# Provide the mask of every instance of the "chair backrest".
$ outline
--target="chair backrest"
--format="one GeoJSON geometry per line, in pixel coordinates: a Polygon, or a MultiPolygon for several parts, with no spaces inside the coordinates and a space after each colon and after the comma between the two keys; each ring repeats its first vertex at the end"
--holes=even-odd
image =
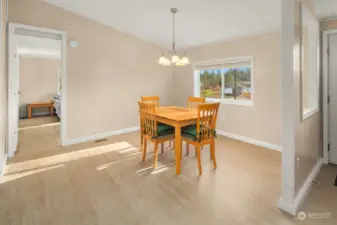
{"type": "Polygon", "coordinates": [[[155,104],[156,107],[159,107],[159,96],[142,96],[141,98],[142,102],[148,103],[152,103],[155,104]]]}
{"type": "Polygon", "coordinates": [[[204,104],[206,102],[206,98],[202,97],[188,97],[188,107],[189,109],[193,109],[194,107],[196,110],[199,104],[204,104]]]}
{"type": "Polygon", "coordinates": [[[141,121],[142,131],[146,135],[153,137],[157,136],[158,132],[158,128],[157,123],[155,109],[155,104],[151,103],[147,103],[141,102],[139,100],[138,105],[139,103],[141,121]]]}
{"type": "Polygon", "coordinates": [[[251,93],[249,92],[242,92],[242,94],[245,98],[250,100],[251,98],[251,93]]]}
{"type": "Polygon", "coordinates": [[[219,106],[220,103],[214,103],[210,104],[202,104],[198,105],[198,109],[197,128],[197,139],[201,141],[206,140],[212,138],[214,138],[216,134],[216,125],[219,106]]]}

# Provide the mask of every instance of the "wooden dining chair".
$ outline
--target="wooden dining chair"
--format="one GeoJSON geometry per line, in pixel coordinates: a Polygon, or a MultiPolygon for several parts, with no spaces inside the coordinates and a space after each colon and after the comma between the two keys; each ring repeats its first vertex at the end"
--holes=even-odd
{"type": "Polygon", "coordinates": [[[147,141],[150,141],[154,143],[154,164],[153,168],[155,169],[157,161],[158,149],[158,144],[160,144],[174,139],[174,134],[175,132],[174,127],[167,125],[159,123],[157,121],[156,117],[155,104],[146,103],[140,102],[138,102],[139,106],[142,124],[141,123],[144,140],[143,153],[143,155],[142,160],[145,161],[146,154],[147,148],[147,141]]]}
{"type": "MultiPolygon", "coordinates": [[[[203,104],[207,103],[206,102],[206,98],[204,97],[194,97],[190,96],[189,98],[188,96],[188,108],[191,109],[197,109],[198,105],[203,104]]],[[[189,154],[189,145],[190,144],[186,143],[186,156],[190,155],[189,154]]],[[[196,156],[196,151],[195,154],[196,156]]]]}
{"type": "MultiPolygon", "coordinates": [[[[155,104],[155,107],[159,107],[159,100],[160,100],[159,96],[142,96],[141,98],[142,102],[147,103],[151,103],[155,104]]],[[[143,137],[142,132],[140,132],[141,144],[141,149],[140,149],[142,152],[143,141],[144,141],[143,137]]],[[[162,153],[164,150],[164,144],[162,143],[161,148],[162,153]]],[[[169,147],[171,147],[171,142],[169,142],[169,147]]]]}
{"type": "Polygon", "coordinates": [[[188,108],[191,109],[197,109],[198,105],[201,104],[205,104],[206,102],[206,98],[202,97],[188,97],[188,108]]]}
{"type": "Polygon", "coordinates": [[[159,107],[159,100],[160,100],[159,96],[142,96],[141,98],[142,102],[149,103],[154,103],[156,107],[159,107]]]}
{"type": "MultiPolygon", "coordinates": [[[[156,107],[159,107],[159,100],[160,100],[159,96],[142,96],[141,98],[142,102],[148,103],[152,103],[155,104],[156,107]]],[[[141,135],[141,146],[143,145],[143,141],[142,132],[141,135]]],[[[161,146],[161,150],[163,153],[164,146],[163,142],[161,146]]],[[[171,147],[171,142],[169,142],[169,147],[171,147]]],[[[142,148],[141,149],[142,151],[142,148]]]]}
{"type": "MultiPolygon", "coordinates": [[[[147,103],[151,103],[155,104],[156,107],[159,107],[159,98],[160,100],[159,96],[141,96],[141,101],[147,103]]],[[[143,136],[143,132],[141,130],[140,134],[141,142],[141,148],[140,150],[142,151],[143,144],[144,140],[143,136]]],[[[163,151],[163,147],[164,148],[162,145],[161,149],[162,148],[161,150],[163,151]]],[[[141,121],[140,122],[141,124],[141,121]]]]}
{"type": "Polygon", "coordinates": [[[198,112],[197,123],[194,125],[187,126],[182,128],[182,140],[189,144],[191,144],[195,147],[197,155],[199,173],[201,176],[202,172],[201,159],[200,148],[205,145],[210,144],[210,152],[211,158],[213,161],[214,170],[217,167],[215,153],[216,124],[219,106],[220,103],[214,103],[212,104],[202,104],[198,105],[197,112],[198,112]]]}

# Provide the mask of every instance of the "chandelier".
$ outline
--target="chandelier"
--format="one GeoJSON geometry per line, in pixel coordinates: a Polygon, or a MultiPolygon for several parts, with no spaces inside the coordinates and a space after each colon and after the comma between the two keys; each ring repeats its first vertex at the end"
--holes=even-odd
{"type": "Polygon", "coordinates": [[[159,59],[158,64],[162,65],[163,66],[171,66],[169,65],[183,66],[189,64],[190,64],[189,58],[185,55],[182,56],[178,54],[176,50],[175,35],[175,15],[178,11],[178,9],[176,8],[171,8],[171,11],[173,15],[173,38],[172,45],[173,49],[171,59],[170,59],[164,56],[164,52],[159,59]]]}

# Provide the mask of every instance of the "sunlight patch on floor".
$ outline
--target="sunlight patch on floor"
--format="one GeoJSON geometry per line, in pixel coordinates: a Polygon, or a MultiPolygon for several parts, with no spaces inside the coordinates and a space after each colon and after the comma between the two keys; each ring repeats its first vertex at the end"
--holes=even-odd
{"type": "Polygon", "coordinates": [[[2,184],[8,182],[25,177],[38,173],[47,171],[59,168],[64,167],[64,164],[60,164],[62,165],[56,165],[44,168],[31,170],[29,171],[18,173],[17,173],[10,175],[3,175],[0,179],[0,184],[2,184]]]}
{"type": "Polygon", "coordinates": [[[113,162],[102,165],[96,167],[96,170],[100,171],[101,170],[107,169],[110,165],[113,165],[119,163],[119,161],[114,161],[116,162],[113,162]]]}
{"type": "Polygon", "coordinates": [[[27,130],[41,128],[45,127],[56,126],[60,125],[60,122],[56,123],[53,123],[40,125],[36,126],[26,127],[19,128],[19,130],[27,130]]]}
{"type": "Polygon", "coordinates": [[[106,169],[113,165],[121,163],[126,161],[131,160],[137,159],[137,156],[131,157],[129,156],[135,155],[133,154],[131,155],[127,155],[128,158],[124,159],[109,163],[101,165],[96,167],[96,171],[97,169],[98,171],[106,169]]]}
{"type": "Polygon", "coordinates": [[[129,151],[133,151],[137,149],[127,142],[120,142],[96,147],[90,148],[72,152],[42,158],[23,162],[10,164],[6,166],[5,170],[5,174],[13,173],[28,170],[59,164],[90,157],[100,155],[111,152],[129,151]]]}
{"type": "Polygon", "coordinates": [[[167,170],[169,170],[171,165],[175,164],[176,163],[172,163],[166,164],[168,165],[159,162],[158,161],[155,169],[153,169],[153,165],[150,166],[139,170],[135,172],[139,175],[142,175],[148,173],[150,171],[151,175],[153,175],[163,172],[167,170]]]}

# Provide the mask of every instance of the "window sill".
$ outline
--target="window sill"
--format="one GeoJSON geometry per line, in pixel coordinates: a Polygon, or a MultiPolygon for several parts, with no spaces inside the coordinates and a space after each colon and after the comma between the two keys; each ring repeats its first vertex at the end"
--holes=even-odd
{"type": "Polygon", "coordinates": [[[253,101],[251,100],[242,100],[226,99],[222,99],[210,98],[206,98],[206,102],[215,103],[219,102],[221,104],[235,105],[242,106],[253,106],[253,101]]]}
{"type": "Polygon", "coordinates": [[[317,108],[303,108],[303,120],[305,120],[309,118],[318,112],[319,112],[319,109],[317,108]]]}

